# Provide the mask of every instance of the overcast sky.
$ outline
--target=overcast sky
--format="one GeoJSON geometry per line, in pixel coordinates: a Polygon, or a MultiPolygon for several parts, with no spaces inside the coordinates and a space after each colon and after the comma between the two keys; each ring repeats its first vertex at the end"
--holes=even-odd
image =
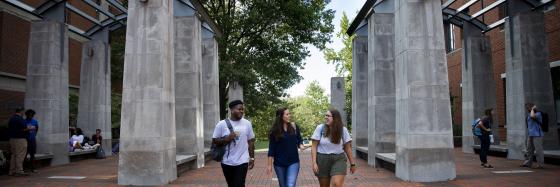
{"type": "MultiPolygon", "coordinates": [[[[303,95],[308,84],[315,80],[319,82],[320,86],[326,90],[326,93],[330,95],[330,78],[336,76],[335,66],[331,64],[327,64],[323,56],[323,52],[313,46],[309,46],[310,56],[304,60],[306,64],[302,70],[299,70],[299,74],[303,76],[303,80],[286,91],[293,97],[303,95]]],[[[335,16],[333,20],[333,23],[335,30],[331,39],[331,43],[327,44],[327,48],[333,48],[337,51],[341,49],[343,45],[339,38],[335,36],[340,29],[340,20],[342,16],[342,12],[345,11],[350,21],[352,21],[366,0],[332,0],[327,7],[331,9],[335,10],[335,16]]]]}

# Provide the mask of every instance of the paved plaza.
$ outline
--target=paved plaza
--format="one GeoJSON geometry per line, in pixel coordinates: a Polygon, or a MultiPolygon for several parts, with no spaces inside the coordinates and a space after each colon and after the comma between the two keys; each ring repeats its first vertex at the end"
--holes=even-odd
{"type": "MultiPolygon", "coordinates": [[[[369,167],[364,160],[358,159],[358,173],[347,177],[346,186],[560,186],[560,167],[556,165],[546,165],[544,169],[529,169],[519,167],[520,161],[510,160],[500,157],[489,157],[490,163],[494,165],[496,169],[483,169],[479,167],[478,155],[462,153],[460,148],[455,148],[455,153],[457,172],[457,179],[448,182],[426,183],[415,183],[405,182],[395,177],[394,173],[388,170],[369,167]],[[522,170],[531,171],[526,173],[522,170]]],[[[28,177],[20,177],[0,176],[0,186],[102,186],[117,186],[117,157],[113,156],[103,160],[89,159],[71,163],[66,165],[42,168],[39,172],[28,177]]],[[[204,168],[183,173],[170,186],[226,186],[219,163],[211,161],[204,168]]],[[[247,186],[277,186],[277,181],[270,175],[266,175],[266,153],[257,153],[257,160],[255,168],[249,171],[247,178],[247,186]]],[[[318,182],[312,173],[310,162],[310,153],[308,149],[301,155],[302,166],[298,180],[298,186],[319,186],[318,182]]]]}

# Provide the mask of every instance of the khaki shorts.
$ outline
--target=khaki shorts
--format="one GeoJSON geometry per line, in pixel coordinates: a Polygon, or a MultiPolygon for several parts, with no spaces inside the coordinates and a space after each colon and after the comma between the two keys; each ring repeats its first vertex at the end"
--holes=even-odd
{"type": "Polygon", "coordinates": [[[319,170],[317,174],[314,174],[318,177],[329,177],[337,175],[346,175],[347,173],[347,159],[345,154],[344,153],[336,154],[325,154],[317,153],[317,162],[318,168],[319,170]]]}

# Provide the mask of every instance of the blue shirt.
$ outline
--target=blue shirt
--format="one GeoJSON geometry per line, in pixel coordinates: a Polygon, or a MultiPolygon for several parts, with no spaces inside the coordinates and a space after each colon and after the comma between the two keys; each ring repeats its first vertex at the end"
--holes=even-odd
{"type": "Polygon", "coordinates": [[[36,139],[37,132],[38,126],[38,121],[32,118],[33,119],[25,119],[26,123],[26,124],[29,128],[29,126],[34,126],[34,129],[30,129],[29,132],[29,134],[28,139],[32,141],[35,141],[36,139]]]}
{"type": "Polygon", "coordinates": [[[539,124],[542,123],[542,117],[541,112],[536,112],[536,119],[532,119],[530,116],[530,112],[529,115],[528,113],[527,120],[528,136],[533,137],[539,137],[543,136],[544,133],[541,128],[539,124]],[[536,121],[537,119],[538,121],[538,122],[536,121]]]}
{"type": "Polygon", "coordinates": [[[269,144],[268,157],[274,157],[274,165],[279,166],[286,167],[294,163],[299,163],[298,146],[303,143],[299,129],[296,126],[296,132],[293,134],[286,132],[283,133],[283,137],[277,141],[275,137],[272,133],[269,136],[269,144]]]}

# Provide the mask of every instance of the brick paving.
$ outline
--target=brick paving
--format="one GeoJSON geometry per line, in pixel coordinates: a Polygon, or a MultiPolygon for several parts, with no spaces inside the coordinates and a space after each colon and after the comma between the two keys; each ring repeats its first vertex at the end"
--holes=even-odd
{"type": "MultiPolygon", "coordinates": [[[[383,169],[378,169],[366,166],[365,160],[358,159],[358,173],[346,177],[345,186],[419,186],[560,186],[560,166],[554,165],[545,165],[545,169],[529,169],[519,167],[520,161],[507,159],[499,157],[489,157],[489,162],[497,168],[493,169],[483,169],[479,167],[478,155],[461,153],[459,149],[455,149],[457,178],[451,181],[431,183],[415,183],[402,181],[394,176],[393,172],[383,169]],[[529,170],[534,172],[528,173],[518,173],[496,174],[491,171],[510,171],[512,170],[529,170]]],[[[27,177],[13,177],[4,175],[0,176],[0,186],[117,186],[117,157],[110,157],[103,160],[90,159],[71,163],[67,165],[43,168],[37,173],[27,177]],[[87,177],[79,180],[73,179],[49,179],[50,176],[82,176],[87,177]]],[[[226,186],[219,163],[211,161],[207,163],[205,168],[189,171],[182,174],[176,181],[172,182],[169,186],[226,186]]],[[[277,180],[272,180],[274,176],[266,174],[266,153],[257,153],[257,162],[255,168],[249,171],[247,178],[247,186],[259,187],[264,186],[277,186],[277,180]]],[[[318,181],[312,173],[310,162],[310,153],[307,151],[301,154],[301,166],[298,181],[298,186],[319,186],[318,181]]]]}

